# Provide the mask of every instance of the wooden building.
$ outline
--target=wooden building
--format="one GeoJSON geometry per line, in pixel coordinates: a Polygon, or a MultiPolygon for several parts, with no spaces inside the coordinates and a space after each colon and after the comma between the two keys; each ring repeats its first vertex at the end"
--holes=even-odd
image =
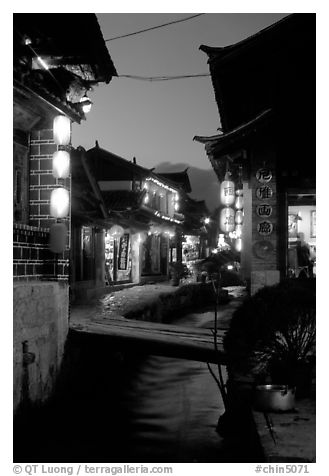
{"type": "Polygon", "coordinates": [[[138,284],[168,279],[168,262],[172,254],[181,255],[181,237],[184,215],[178,210],[182,201],[183,191],[180,186],[160,175],[137,164],[135,159],[129,161],[103,149],[97,144],[87,152],[80,148],[72,155],[72,268],[71,283],[73,298],[80,299],[123,285],[138,284]]]}
{"type": "Polygon", "coordinates": [[[246,39],[227,47],[209,47],[203,45],[199,48],[207,54],[210,71],[220,118],[220,134],[210,137],[195,136],[195,140],[205,145],[206,153],[221,183],[226,180],[228,171],[236,187],[240,181],[243,186],[243,214],[241,258],[242,270],[252,293],[263,286],[273,284],[288,276],[298,276],[300,268],[292,259],[297,233],[293,236],[289,234],[288,215],[290,222],[294,217],[310,246],[315,247],[315,185],[316,158],[315,153],[315,14],[292,14],[273,25],[246,39]]]}

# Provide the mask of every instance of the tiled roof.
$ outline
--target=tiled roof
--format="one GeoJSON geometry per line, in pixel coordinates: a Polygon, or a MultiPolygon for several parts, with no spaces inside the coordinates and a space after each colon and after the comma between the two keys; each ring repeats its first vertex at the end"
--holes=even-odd
{"type": "Polygon", "coordinates": [[[192,190],[188,175],[187,170],[180,172],[169,173],[171,172],[157,173],[158,177],[159,176],[169,180],[179,186],[182,187],[185,192],[190,193],[192,190]]]}

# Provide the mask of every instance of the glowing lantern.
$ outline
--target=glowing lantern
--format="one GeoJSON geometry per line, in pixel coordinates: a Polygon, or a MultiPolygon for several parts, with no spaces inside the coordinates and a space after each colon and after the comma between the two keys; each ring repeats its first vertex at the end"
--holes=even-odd
{"type": "Polygon", "coordinates": [[[50,213],[53,217],[58,218],[62,218],[66,217],[69,213],[70,199],[68,190],[61,188],[56,188],[51,192],[50,201],[50,213]]]}
{"type": "Polygon", "coordinates": [[[226,173],[225,178],[225,179],[221,184],[220,199],[222,204],[226,206],[229,206],[233,204],[235,200],[235,186],[233,181],[229,180],[229,173],[226,173]]]}
{"type": "Polygon", "coordinates": [[[114,239],[118,238],[118,239],[123,236],[124,232],[124,229],[120,226],[118,225],[114,225],[110,228],[109,233],[114,239]]]}
{"type": "Polygon", "coordinates": [[[65,224],[63,223],[56,223],[51,225],[50,230],[50,250],[54,253],[60,253],[64,251],[65,251],[66,246],[67,232],[67,228],[65,224]]]}
{"type": "Polygon", "coordinates": [[[71,131],[71,122],[69,118],[63,115],[59,115],[54,118],[53,127],[54,142],[58,145],[64,146],[69,145],[70,141],[71,131]]]}
{"type": "Polygon", "coordinates": [[[220,218],[220,226],[221,230],[227,233],[232,232],[234,229],[234,218],[235,216],[233,208],[228,207],[221,209],[220,218]]]}
{"type": "Polygon", "coordinates": [[[92,103],[86,94],[80,99],[80,103],[82,107],[83,112],[86,114],[91,110],[92,103]]]}
{"type": "Polygon", "coordinates": [[[235,243],[235,247],[238,252],[240,252],[242,249],[242,240],[241,238],[237,238],[235,243]]]}
{"type": "Polygon", "coordinates": [[[235,214],[235,223],[241,225],[243,222],[243,212],[242,210],[238,210],[235,214]]]}
{"type": "Polygon", "coordinates": [[[242,195],[240,195],[236,197],[235,204],[235,208],[238,210],[242,210],[244,206],[244,199],[242,195]]]}
{"type": "Polygon", "coordinates": [[[53,167],[53,176],[56,178],[66,178],[69,176],[70,168],[70,156],[68,152],[63,150],[57,150],[53,155],[53,159],[52,163],[53,167]]]}
{"type": "Polygon", "coordinates": [[[242,234],[242,224],[237,224],[235,228],[236,236],[238,238],[240,238],[242,234]]]}

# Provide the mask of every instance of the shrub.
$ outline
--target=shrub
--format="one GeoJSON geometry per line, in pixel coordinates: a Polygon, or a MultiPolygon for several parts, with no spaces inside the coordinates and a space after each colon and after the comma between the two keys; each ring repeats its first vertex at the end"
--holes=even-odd
{"type": "Polygon", "coordinates": [[[234,374],[251,374],[256,381],[264,381],[270,376],[274,383],[294,384],[300,366],[306,363],[311,355],[315,353],[315,313],[316,309],[315,292],[315,280],[296,280],[290,279],[270,287],[264,287],[253,296],[246,299],[233,315],[228,332],[224,340],[224,347],[227,353],[229,361],[229,371],[234,374]],[[273,381],[280,378],[281,382],[273,381]]]}

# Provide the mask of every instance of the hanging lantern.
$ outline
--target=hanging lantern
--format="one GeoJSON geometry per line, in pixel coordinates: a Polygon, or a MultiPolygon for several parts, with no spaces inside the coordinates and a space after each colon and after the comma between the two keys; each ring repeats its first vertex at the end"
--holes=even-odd
{"type": "Polygon", "coordinates": [[[221,184],[220,199],[222,204],[226,206],[229,206],[233,204],[235,200],[235,186],[233,181],[229,179],[229,173],[226,173],[225,178],[225,179],[221,184]]]}
{"type": "Polygon", "coordinates": [[[53,155],[52,165],[53,167],[53,177],[63,179],[68,177],[69,176],[70,168],[70,156],[68,152],[64,150],[57,150],[53,155]]]}
{"type": "Polygon", "coordinates": [[[235,207],[238,211],[239,210],[243,209],[244,205],[244,201],[243,194],[238,194],[237,192],[237,196],[235,200],[235,207]]]}
{"type": "Polygon", "coordinates": [[[242,248],[242,240],[241,238],[237,238],[235,244],[236,251],[241,252],[242,248]]]}
{"type": "Polygon", "coordinates": [[[50,213],[53,217],[58,218],[63,218],[69,215],[69,211],[70,199],[68,190],[61,187],[55,189],[51,192],[50,201],[50,213]]]}
{"type": "Polygon", "coordinates": [[[232,232],[234,229],[234,218],[235,214],[234,213],[234,209],[230,208],[231,207],[226,207],[221,210],[220,215],[220,229],[226,233],[232,232]]]}
{"type": "Polygon", "coordinates": [[[61,253],[65,250],[66,246],[67,232],[67,228],[65,224],[63,223],[56,223],[51,225],[50,230],[50,242],[49,246],[51,251],[54,253],[61,253]]]}
{"type": "Polygon", "coordinates": [[[243,217],[244,215],[242,210],[238,210],[237,212],[236,210],[235,217],[235,223],[238,224],[242,224],[243,222],[243,217]]]}
{"type": "Polygon", "coordinates": [[[69,118],[63,115],[59,115],[54,118],[53,125],[53,130],[54,142],[58,145],[65,146],[70,144],[71,128],[71,122],[69,118]]]}
{"type": "Polygon", "coordinates": [[[124,233],[124,229],[119,225],[114,225],[110,228],[109,233],[114,239],[118,239],[122,237],[124,233]]]}
{"type": "Polygon", "coordinates": [[[87,114],[88,113],[89,113],[91,109],[92,103],[87,95],[86,94],[80,99],[80,103],[82,108],[83,113],[87,114]]]}
{"type": "Polygon", "coordinates": [[[237,238],[241,238],[242,234],[242,224],[236,224],[235,228],[236,236],[237,238]]]}

